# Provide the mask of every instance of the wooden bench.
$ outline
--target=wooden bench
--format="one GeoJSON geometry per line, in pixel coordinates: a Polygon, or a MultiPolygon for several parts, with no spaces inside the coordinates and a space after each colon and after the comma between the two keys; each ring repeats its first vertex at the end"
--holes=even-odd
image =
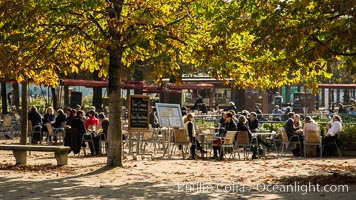
{"type": "Polygon", "coordinates": [[[12,144],[8,145],[0,145],[0,150],[12,150],[16,160],[16,164],[26,164],[27,152],[28,151],[36,151],[49,152],[53,152],[55,153],[55,157],[57,161],[57,165],[60,166],[67,165],[68,163],[68,152],[70,148],[71,147],[65,146],[52,146],[32,145],[25,145],[12,144]]]}

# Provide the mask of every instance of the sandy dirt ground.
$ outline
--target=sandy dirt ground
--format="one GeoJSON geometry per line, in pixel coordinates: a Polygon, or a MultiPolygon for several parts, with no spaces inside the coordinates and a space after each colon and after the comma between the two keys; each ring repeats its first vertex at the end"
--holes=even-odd
{"type": "MultiPolygon", "coordinates": [[[[290,155],[279,159],[275,153],[269,153],[269,157],[256,160],[232,160],[218,161],[210,159],[206,160],[199,159],[195,160],[182,159],[180,155],[174,155],[170,158],[152,158],[148,156],[139,156],[136,161],[129,155],[123,162],[123,167],[112,168],[106,167],[106,156],[87,157],[69,154],[68,165],[60,167],[56,167],[56,161],[53,153],[37,152],[31,152],[27,159],[28,164],[24,166],[15,166],[15,159],[11,151],[0,151],[0,199],[302,199],[356,199],[356,158],[352,157],[305,158],[295,158],[290,155]]],[[[12,143],[16,140],[5,140],[1,139],[0,143],[12,143]]]]}

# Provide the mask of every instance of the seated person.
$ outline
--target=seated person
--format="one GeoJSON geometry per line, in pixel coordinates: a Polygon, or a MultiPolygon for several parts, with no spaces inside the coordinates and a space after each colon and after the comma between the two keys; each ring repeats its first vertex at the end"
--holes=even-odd
{"type": "Polygon", "coordinates": [[[327,144],[336,140],[337,140],[338,135],[342,130],[342,121],[340,116],[338,115],[334,115],[332,119],[333,121],[329,124],[327,128],[329,128],[327,133],[325,134],[323,139],[323,143],[325,146],[324,150],[323,151],[323,155],[328,156],[329,156],[332,154],[334,149],[331,147],[332,146],[327,144]]]}
{"type": "MultiPolygon", "coordinates": [[[[303,135],[306,136],[308,130],[309,131],[318,131],[320,130],[318,125],[310,116],[306,116],[305,119],[305,121],[303,129],[303,135]]],[[[307,146],[307,154],[314,155],[318,155],[319,153],[319,146],[307,146]]]]}
{"type": "MultiPolygon", "coordinates": [[[[66,122],[66,115],[65,115],[63,110],[62,109],[58,109],[57,112],[57,117],[56,115],[55,120],[52,124],[52,127],[55,128],[63,128],[62,124],[65,124],[66,122]]],[[[57,135],[55,135],[54,138],[55,143],[57,143],[57,135]]]]}
{"type": "MultiPolygon", "coordinates": [[[[239,123],[237,125],[237,131],[248,131],[249,138],[250,142],[252,139],[252,135],[250,130],[246,123],[247,121],[245,116],[244,115],[240,115],[238,119],[239,123]]],[[[262,140],[262,138],[258,137],[257,136],[258,143],[261,144],[262,144],[269,148],[272,147],[269,144],[262,140]]],[[[252,159],[257,159],[257,147],[253,152],[252,159]]],[[[238,135],[235,136],[235,142],[237,139],[238,135]]]]}
{"type": "MultiPolygon", "coordinates": [[[[89,117],[88,118],[85,122],[85,129],[91,132],[92,136],[86,134],[84,135],[85,139],[91,139],[91,137],[93,137],[94,143],[99,142],[99,138],[98,137],[94,137],[94,133],[92,131],[97,131],[95,130],[88,130],[89,126],[91,126],[91,125],[95,127],[99,124],[99,120],[95,117],[95,112],[94,110],[90,110],[88,113],[89,117]]],[[[98,151],[96,151],[95,146],[94,148],[92,142],[89,142],[89,146],[91,153],[91,155],[98,155],[98,151]]]]}
{"type": "Polygon", "coordinates": [[[56,128],[60,128],[64,126],[61,126],[66,123],[66,115],[65,115],[63,110],[62,109],[58,109],[57,111],[57,115],[55,119],[55,121],[52,125],[52,127],[56,128]]]}
{"type": "MultiPolygon", "coordinates": [[[[297,132],[296,132],[299,128],[300,127],[295,127],[294,124],[295,113],[293,112],[289,112],[288,115],[288,119],[285,124],[284,127],[285,130],[288,138],[291,142],[296,142],[298,141],[302,143],[303,140],[303,138],[302,134],[297,134],[297,132]]],[[[302,150],[299,145],[296,145],[296,148],[292,150],[293,155],[296,156],[301,156],[301,152],[302,150]]],[[[303,146],[302,144],[300,145],[303,146]]]]}
{"type": "Polygon", "coordinates": [[[248,126],[249,128],[252,132],[258,129],[259,124],[259,120],[257,118],[257,114],[255,112],[251,112],[250,115],[250,117],[248,119],[248,126]]]}
{"type": "MultiPolygon", "coordinates": [[[[102,131],[102,134],[100,134],[94,137],[94,147],[96,152],[100,152],[99,146],[99,142],[100,140],[104,140],[108,137],[107,136],[109,125],[109,120],[106,118],[104,113],[102,112],[98,114],[99,120],[99,125],[102,131]]],[[[124,134],[122,135],[123,139],[124,141],[125,139],[123,138],[125,138],[124,134]]]]}
{"type": "Polygon", "coordinates": [[[281,121],[281,118],[283,114],[284,114],[282,110],[280,110],[278,105],[275,105],[275,107],[272,112],[273,117],[273,121],[281,121]]]}
{"type": "MultiPolygon", "coordinates": [[[[225,115],[225,126],[223,130],[219,133],[219,137],[225,137],[227,131],[235,131],[237,130],[237,126],[233,118],[234,117],[232,112],[227,112],[225,115]]],[[[216,144],[213,147],[214,154],[214,158],[218,158],[218,151],[220,155],[220,159],[223,159],[223,156],[220,145],[221,145],[221,141],[220,140],[216,140],[214,143],[216,144]]]]}
{"type": "Polygon", "coordinates": [[[310,116],[306,116],[304,125],[303,130],[303,135],[305,135],[306,131],[311,130],[320,130],[318,125],[310,116]]]}
{"type": "Polygon", "coordinates": [[[294,124],[293,126],[296,131],[297,134],[301,134],[303,133],[302,124],[300,120],[300,116],[299,114],[295,114],[294,119],[294,124]]]}

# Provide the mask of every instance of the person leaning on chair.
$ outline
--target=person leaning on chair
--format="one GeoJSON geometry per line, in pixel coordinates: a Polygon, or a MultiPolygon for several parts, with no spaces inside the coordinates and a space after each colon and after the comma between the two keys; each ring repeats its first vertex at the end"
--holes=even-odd
{"type": "Polygon", "coordinates": [[[206,153],[206,151],[202,149],[199,142],[196,139],[196,134],[194,125],[193,120],[194,122],[194,115],[192,113],[188,113],[186,117],[186,124],[187,132],[189,136],[189,139],[191,143],[190,152],[191,156],[190,159],[195,159],[195,149],[197,145],[197,149],[201,151],[201,153],[206,153]]]}
{"type": "Polygon", "coordinates": [[[327,125],[328,131],[324,136],[323,140],[323,144],[326,145],[324,149],[323,152],[324,155],[322,156],[329,156],[332,154],[333,150],[333,148],[329,145],[327,145],[327,144],[337,140],[338,135],[342,130],[342,121],[340,116],[338,115],[334,115],[332,119],[332,122],[327,125]]]}
{"type": "MultiPolygon", "coordinates": [[[[301,134],[297,134],[297,130],[301,128],[299,127],[295,127],[294,124],[295,113],[293,112],[289,112],[288,115],[288,119],[285,124],[284,127],[285,130],[289,140],[292,142],[298,142],[302,143],[303,138],[301,134]],[[298,137],[295,137],[296,136],[298,137]]],[[[302,150],[299,145],[296,145],[296,148],[292,150],[293,155],[296,156],[301,156],[301,150],[302,150]]],[[[302,144],[301,145],[302,147],[302,144]]]]}
{"type": "Polygon", "coordinates": [[[41,140],[41,138],[42,140],[40,131],[42,128],[42,118],[41,114],[37,111],[37,107],[36,106],[32,106],[28,114],[28,120],[30,120],[33,128],[37,130],[33,136],[32,135],[32,139],[31,143],[33,144],[37,144],[37,142],[41,140]]]}

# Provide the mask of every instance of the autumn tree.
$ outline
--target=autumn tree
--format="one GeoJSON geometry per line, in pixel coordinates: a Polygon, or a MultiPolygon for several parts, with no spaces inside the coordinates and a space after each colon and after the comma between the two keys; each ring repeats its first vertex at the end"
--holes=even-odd
{"type": "MultiPolygon", "coordinates": [[[[317,81],[319,77],[331,78],[329,67],[336,62],[353,70],[355,61],[355,22],[354,1],[350,0],[314,0],[289,1],[269,0],[254,1],[244,0],[121,0],[52,1],[46,0],[40,1],[30,0],[25,2],[19,1],[3,1],[15,6],[24,5],[14,13],[20,12],[20,18],[13,15],[14,19],[22,20],[17,28],[8,16],[5,21],[15,27],[5,37],[12,37],[14,32],[29,38],[28,45],[21,46],[22,39],[16,38],[11,42],[6,42],[10,39],[2,39],[12,52],[20,52],[8,70],[19,70],[14,66],[28,66],[20,72],[11,71],[11,74],[20,74],[19,79],[29,76],[34,77],[46,70],[50,70],[51,77],[46,73],[37,78],[55,79],[58,71],[69,73],[87,69],[91,71],[98,70],[98,76],[109,76],[109,110],[110,124],[108,137],[109,145],[107,165],[112,166],[122,166],[121,155],[121,111],[120,84],[122,80],[131,79],[137,63],[141,62],[145,63],[144,68],[148,67],[156,84],[163,78],[171,75],[179,80],[181,73],[199,71],[208,72],[215,78],[242,88],[248,87],[271,88],[293,83],[305,82],[311,84],[317,81]]],[[[3,26],[2,32],[9,29],[3,26]]],[[[15,12],[11,8],[7,13],[15,12]]]]}
{"type": "Polygon", "coordinates": [[[210,18],[210,40],[202,39],[205,64],[211,67],[211,72],[216,78],[224,80],[231,78],[233,84],[239,87],[256,87],[260,88],[277,87],[288,84],[305,83],[309,86],[323,78],[330,78],[332,74],[332,65],[338,68],[347,67],[349,72],[355,73],[356,41],[355,34],[356,30],[355,1],[349,0],[312,0],[290,1],[268,0],[255,1],[241,0],[231,0],[224,3],[215,0],[215,6],[210,5],[205,7],[203,13],[210,18]]]}

